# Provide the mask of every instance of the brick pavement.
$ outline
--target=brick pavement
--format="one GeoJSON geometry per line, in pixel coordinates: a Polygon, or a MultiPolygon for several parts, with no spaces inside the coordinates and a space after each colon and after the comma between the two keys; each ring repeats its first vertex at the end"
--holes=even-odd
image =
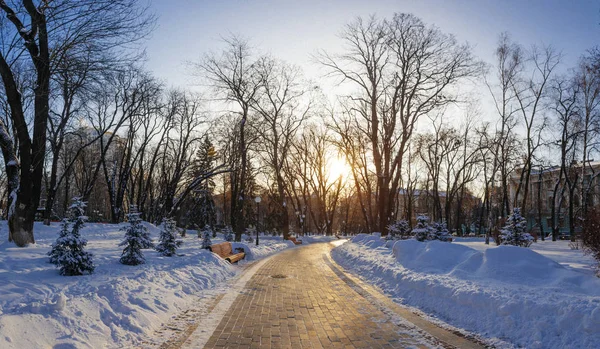
{"type": "Polygon", "coordinates": [[[436,347],[436,340],[429,336],[423,336],[416,331],[396,321],[358,294],[333,272],[323,259],[323,255],[329,252],[329,244],[313,244],[283,252],[272,258],[256,272],[236,299],[206,344],[205,348],[404,348],[436,347]]]}

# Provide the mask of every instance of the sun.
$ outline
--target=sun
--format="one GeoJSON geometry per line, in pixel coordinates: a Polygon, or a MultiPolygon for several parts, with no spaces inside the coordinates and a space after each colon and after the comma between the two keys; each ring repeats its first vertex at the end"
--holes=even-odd
{"type": "Polygon", "coordinates": [[[338,178],[342,177],[342,181],[346,181],[350,177],[351,173],[351,169],[345,160],[338,157],[332,157],[328,163],[328,182],[335,182],[338,178]]]}

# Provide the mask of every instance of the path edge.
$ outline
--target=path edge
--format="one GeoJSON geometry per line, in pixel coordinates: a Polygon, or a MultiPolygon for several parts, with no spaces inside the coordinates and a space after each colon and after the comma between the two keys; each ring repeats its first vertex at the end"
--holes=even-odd
{"type": "Polygon", "coordinates": [[[346,284],[360,295],[379,308],[388,309],[419,329],[435,338],[449,348],[473,349],[494,348],[476,338],[467,338],[461,333],[455,332],[441,327],[433,323],[404,307],[396,303],[376,288],[364,282],[346,270],[331,258],[331,250],[323,256],[326,263],[346,284]]]}
{"type": "Polygon", "coordinates": [[[260,259],[244,271],[242,275],[233,283],[230,290],[226,292],[210,312],[205,317],[201,319],[202,323],[201,328],[200,326],[193,332],[189,336],[179,348],[184,349],[203,348],[210,338],[218,326],[222,319],[224,314],[227,312],[235,300],[242,291],[247,283],[258,270],[276,254],[260,259]]]}

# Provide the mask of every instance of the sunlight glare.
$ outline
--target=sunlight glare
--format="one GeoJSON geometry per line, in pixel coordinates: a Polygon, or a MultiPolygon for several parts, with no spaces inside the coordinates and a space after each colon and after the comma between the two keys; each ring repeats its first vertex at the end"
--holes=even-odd
{"type": "Polygon", "coordinates": [[[333,182],[337,180],[341,176],[344,182],[349,178],[351,174],[351,170],[349,166],[345,160],[337,157],[332,157],[329,162],[329,176],[328,181],[333,182]]]}

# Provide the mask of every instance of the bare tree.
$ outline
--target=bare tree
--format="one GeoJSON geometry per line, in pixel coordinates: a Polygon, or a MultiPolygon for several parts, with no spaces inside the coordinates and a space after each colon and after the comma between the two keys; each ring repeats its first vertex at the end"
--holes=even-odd
{"type": "Polygon", "coordinates": [[[489,162],[493,159],[492,148],[488,145],[490,144],[488,137],[489,124],[484,124],[476,130],[478,137],[478,147],[482,161],[482,169],[484,190],[483,193],[483,200],[479,210],[479,217],[478,224],[479,228],[478,235],[481,235],[483,228],[485,231],[485,244],[489,244],[489,240],[490,236],[489,231],[490,227],[489,225],[485,228],[486,224],[490,219],[490,195],[492,179],[491,180],[492,175],[495,171],[495,169],[490,169],[489,162]]]}
{"type": "MultiPolygon", "coordinates": [[[[180,193],[181,183],[187,178],[189,178],[188,174],[192,169],[192,160],[195,148],[201,139],[201,135],[199,128],[206,120],[200,109],[202,101],[196,96],[176,92],[172,94],[170,103],[176,111],[173,117],[173,127],[172,132],[167,138],[163,151],[161,171],[161,189],[163,204],[163,217],[174,217],[181,201],[177,198],[180,193]]],[[[196,180],[193,177],[191,181],[196,180]]]]}
{"type": "Polygon", "coordinates": [[[564,190],[568,192],[568,211],[571,239],[575,238],[574,226],[575,222],[574,207],[574,194],[577,183],[577,179],[579,174],[575,169],[577,154],[577,146],[578,140],[581,135],[581,118],[580,111],[577,104],[580,92],[580,88],[576,82],[571,79],[561,78],[557,78],[554,83],[553,90],[555,103],[553,109],[556,116],[560,134],[557,144],[560,151],[560,171],[555,183],[552,199],[551,215],[552,225],[552,240],[556,241],[558,237],[560,211],[562,204],[555,201],[559,198],[562,201],[564,190]],[[559,189],[563,180],[565,181],[560,194],[559,189]]]}
{"type": "Polygon", "coordinates": [[[496,76],[498,83],[497,89],[494,89],[486,79],[486,83],[494,100],[494,105],[499,117],[495,130],[497,137],[494,143],[495,148],[493,151],[494,159],[493,172],[490,177],[490,180],[495,181],[498,174],[501,188],[500,210],[499,215],[503,217],[510,213],[509,190],[508,183],[511,167],[515,164],[510,160],[513,155],[510,148],[515,138],[514,129],[517,124],[516,115],[519,109],[514,106],[515,100],[514,89],[513,87],[519,74],[522,71],[524,56],[522,48],[518,45],[512,42],[508,34],[504,33],[500,35],[498,46],[496,50],[496,76]]]}
{"type": "Polygon", "coordinates": [[[293,142],[298,130],[307,117],[310,109],[310,101],[306,101],[306,88],[301,85],[301,74],[298,68],[270,58],[262,58],[258,67],[258,73],[262,82],[264,91],[252,105],[252,109],[256,111],[260,120],[255,123],[257,133],[261,136],[261,141],[258,145],[261,154],[270,170],[269,176],[273,178],[277,191],[275,201],[277,213],[281,218],[279,229],[283,234],[284,239],[288,239],[290,221],[288,212],[286,196],[286,181],[284,168],[293,142]]]}
{"type": "Polygon", "coordinates": [[[1,29],[5,37],[13,38],[3,42],[0,48],[0,73],[3,82],[5,97],[10,108],[10,121],[16,132],[16,145],[8,134],[9,126],[3,123],[0,127],[0,142],[9,179],[9,239],[21,247],[34,242],[33,223],[41,194],[46,150],[46,135],[49,117],[50,81],[55,68],[68,48],[93,45],[98,53],[108,54],[144,36],[151,21],[143,10],[139,8],[133,0],[79,1],[41,1],[37,4],[32,0],[24,0],[19,3],[8,4],[0,0],[0,9],[6,16],[1,29]],[[28,121],[17,76],[21,64],[32,66],[33,110],[32,120],[28,121]],[[31,126],[33,135],[28,132],[31,126]]]}
{"type": "Polygon", "coordinates": [[[473,120],[473,116],[467,117],[460,132],[455,128],[443,123],[443,117],[439,116],[432,118],[433,132],[419,135],[416,139],[415,146],[421,160],[425,165],[428,180],[427,187],[432,188],[425,193],[433,199],[433,219],[437,221],[446,220],[449,226],[458,230],[463,209],[462,204],[466,202],[465,197],[469,192],[468,185],[478,176],[477,166],[480,159],[479,151],[470,139],[473,120]],[[452,214],[453,208],[456,214],[452,214]]]}
{"type": "Polygon", "coordinates": [[[542,138],[542,133],[547,125],[547,117],[545,114],[545,101],[548,95],[547,90],[553,72],[559,63],[562,56],[551,47],[547,46],[540,50],[533,46],[530,56],[530,61],[533,66],[533,71],[528,78],[517,77],[511,82],[515,99],[525,127],[525,136],[526,150],[523,158],[524,162],[515,195],[513,206],[515,207],[519,205],[518,200],[521,199],[520,205],[522,214],[527,214],[527,203],[529,191],[529,185],[534,158],[537,151],[543,143],[542,138]]]}
{"type": "Polygon", "coordinates": [[[335,133],[336,137],[332,138],[332,142],[344,157],[350,168],[353,182],[357,199],[364,222],[364,226],[367,231],[372,231],[376,225],[375,216],[375,209],[372,194],[376,189],[376,181],[370,169],[369,149],[369,138],[360,130],[360,126],[355,123],[358,121],[351,118],[337,118],[332,114],[330,127],[335,133]]]}
{"type": "Polygon", "coordinates": [[[131,143],[141,115],[145,111],[144,106],[150,96],[155,96],[160,91],[160,87],[152,77],[134,68],[117,74],[106,82],[105,88],[97,92],[94,98],[87,106],[88,119],[92,125],[94,134],[98,139],[98,148],[99,154],[95,162],[91,164],[92,170],[81,196],[87,201],[96,185],[101,169],[107,188],[111,209],[111,215],[113,222],[118,222],[122,214],[123,199],[131,171],[131,143]],[[124,128],[128,128],[124,137],[121,132],[124,128]]]}
{"type": "Polygon", "coordinates": [[[331,163],[336,156],[330,143],[326,129],[318,128],[314,125],[305,129],[300,138],[294,145],[294,152],[288,163],[288,167],[291,172],[290,178],[293,183],[291,189],[299,189],[300,193],[295,195],[295,208],[305,215],[307,228],[310,229],[310,221],[318,233],[329,235],[333,234],[334,219],[343,185],[343,177],[333,178],[330,171],[331,163]]]}
{"type": "MultiPolygon", "coordinates": [[[[436,122],[436,120],[442,120],[439,115],[434,119],[431,120],[434,128],[432,133],[419,135],[416,140],[416,150],[419,155],[422,162],[426,165],[427,171],[427,187],[432,189],[427,191],[427,195],[432,197],[433,201],[433,221],[440,221],[444,218],[442,207],[440,191],[442,185],[443,175],[443,162],[452,158],[455,151],[461,145],[457,142],[455,130],[445,127],[442,122],[436,122]]],[[[449,217],[445,216],[446,220],[449,217]]]]}
{"type": "Polygon", "coordinates": [[[360,131],[370,139],[370,154],[376,177],[376,229],[385,233],[394,208],[401,178],[403,161],[417,122],[421,117],[457,100],[453,87],[464,78],[475,75],[478,68],[468,45],[460,45],[453,36],[445,34],[435,27],[428,27],[417,17],[407,14],[395,14],[391,20],[381,21],[372,16],[366,21],[360,18],[347,26],[341,37],[348,48],[344,54],[333,56],[323,52],[318,60],[329,69],[331,75],[358,87],[359,93],[345,99],[360,131]]]}
{"type": "Polygon", "coordinates": [[[246,128],[252,106],[258,98],[263,83],[258,72],[258,60],[253,55],[248,42],[238,37],[234,37],[225,41],[227,48],[219,55],[207,55],[201,63],[196,64],[196,68],[203,72],[216,92],[220,96],[222,101],[236,106],[234,113],[239,116],[237,131],[238,135],[237,140],[239,160],[232,164],[232,188],[231,213],[231,223],[236,235],[236,241],[240,241],[245,228],[244,219],[245,215],[244,202],[248,194],[246,190],[247,175],[249,163],[248,158],[248,145],[246,139],[247,132],[246,128]]]}
{"type": "Polygon", "coordinates": [[[580,87],[581,92],[579,104],[582,115],[582,150],[581,188],[582,216],[586,217],[590,201],[590,196],[593,195],[593,185],[594,181],[600,174],[600,172],[596,172],[589,162],[593,153],[598,153],[600,144],[598,140],[600,132],[600,51],[595,49],[581,59],[575,74],[575,78],[580,87]]]}

